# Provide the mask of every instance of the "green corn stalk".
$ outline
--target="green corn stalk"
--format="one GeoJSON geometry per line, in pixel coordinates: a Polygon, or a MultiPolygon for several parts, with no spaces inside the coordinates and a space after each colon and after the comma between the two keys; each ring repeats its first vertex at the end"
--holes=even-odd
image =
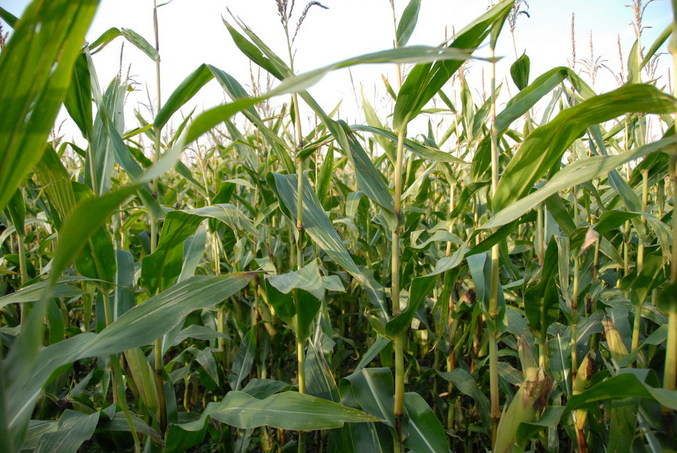
{"type": "MultiPolygon", "coordinates": [[[[168,426],[167,413],[167,404],[164,391],[164,379],[163,375],[164,369],[162,353],[162,338],[157,338],[154,343],[154,366],[155,378],[158,400],[159,425],[162,433],[166,431],[168,426]]],[[[159,57],[155,61],[156,84],[157,112],[159,113],[162,109],[161,86],[161,63],[159,57]]],[[[154,0],[153,7],[153,26],[155,41],[155,50],[159,55],[160,49],[158,15],[158,7],[157,0],[154,0]]],[[[157,247],[158,233],[157,229],[158,221],[151,213],[150,223],[151,229],[150,235],[151,253],[155,251],[157,247]]],[[[155,127],[154,158],[155,162],[159,161],[161,150],[161,140],[162,126],[155,127]]],[[[152,182],[153,192],[157,195],[158,189],[157,178],[152,182]]]]}
{"type": "MultiPolygon", "coordinates": [[[[663,388],[674,391],[677,387],[677,304],[674,298],[674,289],[677,285],[677,217],[675,213],[675,198],[677,194],[677,148],[671,156],[670,173],[672,180],[673,211],[672,218],[673,222],[672,233],[672,258],[670,280],[672,299],[668,307],[668,335],[666,349],[663,388]]],[[[677,68],[677,0],[672,0],[673,18],[672,26],[673,32],[670,42],[669,49],[673,59],[673,86],[677,96],[677,73],[674,72],[677,68]]],[[[667,433],[674,435],[674,412],[663,407],[663,416],[667,433]]],[[[675,121],[677,121],[677,114],[675,114],[675,121]]],[[[664,297],[671,293],[669,291],[664,297]]]]}
{"type": "MultiPolygon", "coordinates": [[[[500,410],[498,372],[498,327],[497,322],[498,308],[499,268],[499,258],[500,251],[499,244],[495,244],[491,250],[491,276],[489,302],[489,316],[492,320],[489,324],[489,354],[491,411],[492,427],[491,433],[492,445],[496,444],[497,440],[499,421],[501,417],[500,410]]],[[[491,197],[495,195],[499,181],[499,155],[496,124],[496,63],[492,61],[491,68],[491,181],[491,197]]],[[[495,48],[492,40],[491,53],[492,60],[495,55],[495,48]]]]}

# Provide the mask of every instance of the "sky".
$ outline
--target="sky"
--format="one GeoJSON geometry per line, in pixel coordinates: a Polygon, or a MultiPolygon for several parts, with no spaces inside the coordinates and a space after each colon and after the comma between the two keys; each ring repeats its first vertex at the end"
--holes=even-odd
{"type": "MultiPolygon", "coordinates": [[[[212,64],[232,75],[246,87],[251,87],[250,64],[233,43],[223,24],[223,18],[232,22],[230,13],[239,18],[259,35],[273,50],[286,59],[286,44],[274,0],[174,0],[159,9],[160,51],[162,62],[162,96],[165,100],[185,77],[202,63],[212,64]]],[[[595,89],[601,93],[619,86],[613,74],[621,70],[617,41],[619,36],[625,61],[634,41],[632,10],[625,5],[633,0],[527,0],[529,17],[520,15],[515,32],[515,43],[518,53],[526,52],[531,59],[531,80],[547,70],[571,62],[571,14],[575,14],[577,70],[581,70],[584,58],[590,60],[590,35],[594,44],[594,58],[608,67],[599,71],[595,89]]],[[[295,71],[302,72],[353,56],[392,47],[393,25],[389,0],[321,0],[330,9],[312,8],[296,40],[295,71]]],[[[385,95],[381,75],[385,75],[394,84],[393,65],[371,65],[333,72],[309,91],[328,112],[341,101],[340,116],[350,122],[362,122],[357,98],[363,93],[380,111],[393,107],[385,95]]],[[[436,45],[486,11],[491,0],[423,0],[418,24],[408,44],[436,45]]],[[[136,90],[130,94],[127,104],[130,109],[155,97],[155,66],[146,56],[127,43],[120,59],[123,39],[119,38],[93,57],[101,86],[105,87],[118,72],[122,60],[122,74],[130,74],[136,90]]],[[[110,27],[131,28],[153,44],[152,0],[103,0],[86,38],[90,43],[110,27]]],[[[655,0],[645,10],[643,43],[646,48],[670,22],[670,0],[655,0]]],[[[515,56],[511,34],[506,26],[497,49],[499,78],[503,81],[515,56]]],[[[224,93],[213,80],[189,106],[202,110],[224,102],[224,93]]],[[[0,6],[19,16],[29,2],[24,0],[0,0],[0,6]]],[[[471,65],[476,93],[480,92],[482,66],[488,76],[488,63],[474,61],[471,65]]],[[[659,71],[659,86],[667,86],[668,55],[659,71]]],[[[401,13],[409,0],[395,0],[397,15],[401,13]]],[[[296,11],[301,11],[307,1],[297,0],[296,11]]],[[[482,48],[476,54],[489,56],[489,48],[482,48]]]]}

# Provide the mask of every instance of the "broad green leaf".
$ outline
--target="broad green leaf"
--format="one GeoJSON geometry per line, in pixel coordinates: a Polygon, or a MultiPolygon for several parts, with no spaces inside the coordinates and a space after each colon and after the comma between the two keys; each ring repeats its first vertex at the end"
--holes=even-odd
{"type": "Polygon", "coordinates": [[[669,24],[658,36],[647,51],[644,52],[644,56],[640,66],[643,69],[651,60],[655,56],[657,51],[659,50],[672,34],[674,28],[669,24]]]}
{"type": "MultiPolygon", "coordinates": [[[[418,115],[427,103],[443,86],[460,66],[467,57],[434,63],[423,63],[414,67],[405,80],[398,94],[394,112],[393,125],[396,130],[400,130],[410,121],[418,115]]],[[[499,21],[503,21],[513,5],[513,0],[504,0],[496,5],[483,15],[459,32],[451,43],[449,48],[462,49],[469,53],[475,50],[486,39],[495,23],[499,21]]]]}
{"type": "Polygon", "coordinates": [[[112,186],[111,178],[113,173],[115,157],[108,129],[116,129],[118,133],[124,130],[123,104],[127,86],[123,86],[118,76],[112,80],[98,105],[97,114],[94,122],[91,140],[85,164],[85,181],[96,195],[101,195],[109,191],[112,186]]]}
{"type": "Polygon", "coordinates": [[[14,28],[16,24],[19,19],[11,13],[3,8],[1,6],[0,8],[0,18],[2,18],[10,27],[14,28]]]}
{"type": "Polygon", "coordinates": [[[520,91],[524,90],[529,84],[530,64],[530,59],[525,53],[517,59],[510,67],[510,73],[513,81],[520,91]]]}
{"type": "Polygon", "coordinates": [[[385,420],[390,426],[395,427],[395,422],[393,413],[394,401],[393,396],[394,392],[393,379],[392,374],[389,368],[362,368],[362,369],[341,380],[339,386],[343,404],[357,404],[366,412],[382,420],[385,420]]]}
{"type": "Polygon", "coordinates": [[[55,431],[42,435],[35,451],[41,453],[75,453],[85,441],[89,440],[93,435],[99,419],[100,413],[96,412],[89,414],[66,409],[60,417],[55,431]]]}
{"type": "Polygon", "coordinates": [[[408,328],[419,307],[426,297],[435,286],[437,276],[460,265],[463,261],[468,249],[464,244],[456,250],[453,255],[439,259],[432,273],[419,277],[417,277],[412,280],[409,297],[409,304],[405,311],[389,321],[386,325],[386,333],[389,337],[394,338],[403,334],[408,328]]]}
{"type": "Polygon", "coordinates": [[[389,338],[382,336],[378,336],[376,340],[363,356],[362,358],[356,367],[354,373],[356,373],[367,366],[370,362],[380,354],[382,350],[392,342],[389,338]]]}
{"type": "Polygon", "coordinates": [[[410,0],[402,14],[396,29],[396,47],[401,47],[406,45],[414,30],[417,23],[419,11],[421,6],[421,0],[410,0]]]}
{"type": "MultiPolygon", "coordinates": [[[[26,208],[24,197],[21,189],[17,189],[8,204],[6,210],[14,227],[20,238],[25,237],[25,230],[26,208]]],[[[21,244],[22,248],[25,245],[21,244]]]]}
{"type": "Polygon", "coordinates": [[[484,425],[485,430],[488,430],[491,425],[491,409],[489,400],[481,390],[472,376],[466,371],[460,368],[457,368],[449,372],[442,372],[438,371],[438,374],[444,379],[452,383],[459,391],[473,399],[479,408],[479,414],[484,425]]]}
{"type": "Polygon", "coordinates": [[[316,343],[311,341],[306,348],[305,367],[307,393],[331,401],[340,402],[339,391],[333,376],[331,368],[321,348],[316,343]]]}
{"type": "Polygon", "coordinates": [[[268,282],[279,291],[286,294],[290,293],[295,289],[301,289],[311,294],[319,300],[324,300],[325,294],[325,289],[319,272],[319,268],[316,261],[313,260],[300,270],[268,277],[268,282]]]}
{"type": "Polygon", "coordinates": [[[237,233],[246,232],[255,237],[258,232],[240,210],[231,204],[219,204],[186,210],[178,210],[167,213],[156,251],[150,255],[144,256],[141,275],[143,283],[151,294],[170,286],[181,273],[184,261],[184,241],[194,234],[201,223],[206,219],[216,219],[226,224],[237,233]]]}
{"type": "Polygon", "coordinates": [[[134,258],[130,251],[115,249],[116,264],[115,291],[112,301],[112,305],[111,309],[113,317],[113,321],[129,310],[135,305],[134,284],[134,258]]]}
{"type": "Polygon", "coordinates": [[[524,141],[518,151],[510,161],[503,173],[492,202],[492,207],[496,212],[509,206],[524,196],[545,173],[559,163],[564,153],[571,143],[582,134],[588,127],[614,118],[624,113],[670,113],[676,110],[674,99],[649,85],[627,85],[611,92],[594,97],[561,112],[555,119],[533,131],[524,141]]]}
{"type": "MultiPolygon", "coordinates": [[[[673,137],[657,141],[634,150],[611,156],[596,156],[577,161],[561,170],[552,177],[540,188],[534,192],[519,199],[512,195],[506,195],[500,199],[500,204],[493,207],[502,206],[503,199],[510,200],[506,206],[479,228],[486,229],[492,229],[506,224],[518,218],[554,194],[597,177],[605,175],[611,170],[625,163],[642,157],[650,153],[664,150],[677,143],[677,138],[673,137]]],[[[520,169],[516,169],[514,175],[523,172],[520,169]]],[[[507,189],[509,185],[505,184],[503,188],[507,189]]]]}
{"type": "MultiPolygon", "coordinates": [[[[387,312],[384,302],[382,289],[366,274],[358,267],[324,211],[316,195],[307,179],[303,185],[303,224],[304,230],[323,251],[356,279],[367,291],[372,302],[380,307],[385,316],[387,312]]],[[[296,175],[286,175],[274,174],[268,179],[275,188],[282,206],[286,209],[287,214],[292,220],[296,221],[297,181],[296,175]]]]}
{"type": "Polygon", "coordinates": [[[154,371],[144,354],[139,347],[134,347],[124,352],[125,361],[140,398],[144,405],[156,420],[159,418],[159,407],[158,390],[154,371]]]}
{"type": "Polygon", "coordinates": [[[85,50],[76,60],[73,70],[71,85],[66,98],[64,104],[69,114],[80,130],[84,138],[88,141],[92,139],[93,118],[92,113],[92,87],[88,56],[85,50]]]}
{"type": "Polygon", "coordinates": [[[630,286],[631,288],[630,292],[631,300],[636,307],[641,307],[652,290],[662,282],[666,281],[665,275],[662,275],[663,265],[663,259],[659,251],[656,253],[649,253],[645,256],[642,268],[639,273],[632,282],[630,286]]]}
{"type": "Polygon", "coordinates": [[[558,248],[554,236],[549,242],[547,247],[540,278],[538,283],[526,289],[524,296],[524,310],[530,326],[535,336],[543,341],[548,328],[559,317],[559,304],[555,276],[558,266],[558,248]]]}
{"type": "Polygon", "coordinates": [[[626,399],[624,400],[611,401],[609,405],[608,412],[610,416],[609,431],[609,440],[607,446],[607,451],[622,451],[627,449],[629,445],[633,444],[638,421],[639,399],[626,399]]]}
{"type": "Polygon", "coordinates": [[[256,355],[256,326],[255,328],[250,329],[244,337],[237,351],[231,372],[232,372],[228,381],[232,390],[241,390],[242,381],[248,376],[252,369],[256,355]]]}
{"type": "Polygon", "coordinates": [[[271,97],[305,90],[318,82],[328,73],[335,70],[362,64],[391,63],[405,63],[426,62],[439,60],[452,59],[459,61],[466,59],[467,55],[461,50],[450,48],[441,49],[436,47],[420,46],[412,46],[403,48],[380,51],[351,58],[285,79],[276,87],[259,97],[242,99],[207,110],[195,118],[185,135],[182,145],[190,143],[207,131],[226,120],[239,111],[247,109],[271,97]]]}
{"type": "MultiPolygon", "coordinates": [[[[416,156],[435,162],[445,162],[462,164],[466,164],[468,163],[449,153],[441,151],[432,147],[421,144],[413,140],[405,138],[404,143],[404,147],[416,156]]],[[[397,135],[394,133],[383,128],[371,126],[357,125],[350,127],[355,130],[362,131],[371,132],[376,135],[388,138],[396,145],[397,140],[397,135]]]]}
{"type": "Polygon", "coordinates": [[[334,172],[334,150],[332,146],[330,146],[327,151],[322,163],[318,177],[316,188],[318,198],[321,202],[323,207],[326,208],[329,203],[328,197],[332,179],[334,172]]]}
{"type": "Polygon", "coordinates": [[[262,379],[252,378],[242,390],[244,392],[258,399],[264,399],[275,394],[291,388],[291,385],[285,382],[271,379],[262,379]]]}
{"type": "Polygon", "coordinates": [[[162,128],[168,122],[172,115],[196,95],[199,90],[211,80],[213,79],[213,75],[206,64],[202,64],[182,81],[180,85],[175,89],[157,114],[153,124],[157,128],[162,128]]]}
{"type": "Polygon", "coordinates": [[[677,411],[677,396],[676,392],[650,386],[642,381],[634,374],[628,371],[621,373],[595,385],[589,389],[578,395],[571,397],[566,406],[566,411],[585,408],[593,405],[597,406],[600,401],[617,400],[634,397],[655,400],[663,406],[677,411]]]}
{"type": "MultiPolygon", "coordinates": [[[[45,281],[41,281],[33,283],[7,295],[0,297],[0,309],[11,303],[22,303],[39,301],[47,287],[49,286],[49,282],[45,281]]],[[[83,280],[89,280],[88,278],[68,277],[61,277],[54,285],[51,289],[51,297],[76,297],[82,294],[83,291],[79,288],[70,284],[83,280]]]]}
{"type": "Polygon", "coordinates": [[[287,392],[279,393],[263,399],[258,399],[246,393],[238,391],[230,391],[221,402],[209,404],[198,421],[179,425],[183,430],[192,431],[201,429],[208,417],[228,425],[243,429],[249,429],[262,426],[299,431],[338,428],[342,427],[345,423],[354,423],[378,421],[380,420],[359,410],[346,407],[334,402],[295,392],[287,392]]]}
{"type": "MultiPolygon", "coordinates": [[[[49,346],[41,350],[26,372],[30,379],[13,379],[8,386],[8,396],[6,406],[9,415],[9,427],[11,431],[19,430],[22,423],[26,423],[36,399],[52,373],[61,366],[83,358],[110,355],[137,347],[148,345],[183,321],[186,316],[194,310],[210,307],[221,302],[247,285],[256,274],[250,273],[239,273],[215,277],[193,277],[149,299],[125,313],[98,334],[84,333],[49,346]]],[[[10,356],[2,364],[12,363],[10,356]]]]}
{"type": "Polygon", "coordinates": [[[404,394],[406,414],[403,429],[409,433],[404,443],[412,452],[423,452],[438,453],[450,451],[446,433],[442,425],[437,417],[422,397],[418,393],[408,392],[404,394]]]}
{"type": "Polygon", "coordinates": [[[3,132],[0,136],[0,212],[4,208],[20,183],[40,159],[58,111],[68,92],[72,76],[73,68],[88,29],[98,5],[97,0],[36,0],[29,5],[0,56],[0,76],[4,82],[0,85],[0,97],[3,101],[3,112],[0,118],[0,128],[3,132]]]}
{"type": "Polygon", "coordinates": [[[124,28],[110,28],[89,46],[92,54],[94,54],[100,51],[116,38],[122,36],[129,42],[140,50],[155,62],[160,61],[160,57],[156,49],[144,38],[133,30],[124,28]]]}
{"type": "Polygon", "coordinates": [[[355,136],[343,122],[333,122],[328,125],[348,156],[355,171],[360,190],[372,200],[384,209],[384,214],[387,215],[392,228],[395,224],[394,213],[394,208],[392,196],[382,175],[376,168],[371,160],[355,136]]]}

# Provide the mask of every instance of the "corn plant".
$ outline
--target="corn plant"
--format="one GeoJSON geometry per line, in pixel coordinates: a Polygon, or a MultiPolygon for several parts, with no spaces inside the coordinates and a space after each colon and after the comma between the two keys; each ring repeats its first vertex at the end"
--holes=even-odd
{"type": "Polygon", "coordinates": [[[154,1],[154,43],[130,29],[113,27],[89,45],[83,40],[99,2],[34,0],[20,19],[0,7],[0,16],[14,31],[6,41],[0,28],[0,160],[0,447],[4,451],[318,451],[341,452],[384,451],[671,451],[677,449],[676,332],[675,118],[677,102],[658,77],[655,57],[666,41],[675,53],[674,21],[644,50],[642,15],[651,2],[633,1],[635,40],[615,89],[597,93],[593,53],[586,70],[578,72],[575,53],[571,64],[533,77],[528,53],[518,55],[515,37],[518,16],[529,16],[527,1],[501,0],[438,46],[409,46],[424,1],[391,2],[395,45],[299,74],[295,68],[296,38],[319,3],[274,2],[287,41],[280,52],[233,14],[222,23],[236,47],[274,83],[252,79],[252,88],[211,63],[198,66],[164,100],[158,89],[152,109],[136,108],[133,127],[123,114],[129,82],[119,75],[109,82],[96,78],[96,55],[118,38],[135,46],[156,64],[157,87],[161,78],[158,7],[154,1]],[[393,109],[383,113],[363,99],[364,122],[349,125],[317,102],[307,90],[329,72],[366,63],[392,66],[397,81],[383,83],[393,109]],[[179,120],[179,111],[214,79],[230,101],[179,120]],[[51,135],[61,105],[85,139],[78,143],[51,135]],[[515,59],[507,75],[497,71],[498,47],[508,23],[515,59]],[[491,75],[488,90],[478,91],[477,67],[491,75]]]}

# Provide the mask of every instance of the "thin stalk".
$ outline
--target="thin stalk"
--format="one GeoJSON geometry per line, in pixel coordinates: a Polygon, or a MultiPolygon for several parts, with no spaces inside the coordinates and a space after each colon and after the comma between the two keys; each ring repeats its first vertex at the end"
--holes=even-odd
{"type": "MultiPolygon", "coordinates": [[[[296,146],[297,150],[296,161],[297,187],[296,222],[295,264],[297,270],[301,269],[304,265],[303,242],[303,202],[304,180],[303,176],[304,162],[300,155],[301,150],[304,146],[298,97],[296,93],[293,93],[291,100],[294,111],[294,125],[296,146]]],[[[299,330],[297,327],[296,345],[298,389],[299,393],[306,393],[305,376],[305,359],[303,339],[298,334],[299,330]]],[[[291,72],[294,73],[294,62],[293,41],[290,35],[288,26],[289,18],[282,22],[284,28],[290,65],[291,72]]],[[[305,452],[306,448],[305,443],[305,436],[299,430],[297,447],[299,453],[305,452]]],[[[293,292],[294,301],[298,308],[299,301],[297,292],[293,292]]]]}
{"type": "MultiPolygon", "coordinates": [[[[491,277],[489,301],[489,316],[492,322],[488,323],[489,333],[489,352],[490,386],[491,416],[492,421],[491,440],[493,448],[496,441],[498,425],[500,420],[500,408],[498,380],[498,333],[496,321],[498,309],[499,265],[499,245],[495,244],[491,251],[491,277]]],[[[491,170],[492,174],[491,187],[491,198],[495,196],[499,180],[499,155],[497,139],[496,118],[496,67],[493,61],[495,50],[492,45],[491,52],[492,61],[491,68],[491,129],[490,133],[491,145],[491,170]]]]}
{"type": "MultiPolygon", "coordinates": [[[[401,259],[400,241],[402,209],[401,203],[402,189],[402,179],[404,152],[404,127],[397,132],[397,148],[395,168],[395,184],[394,207],[396,218],[396,225],[392,231],[391,252],[391,283],[392,317],[398,316],[401,311],[400,304],[400,275],[401,259]]],[[[405,378],[404,367],[404,335],[394,339],[395,367],[395,378],[394,411],[396,435],[395,451],[402,451],[402,443],[404,439],[402,429],[402,420],[404,413],[404,382],[405,378]]]]}
{"type": "MultiPolygon", "coordinates": [[[[639,341],[641,321],[641,310],[645,300],[639,300],[635,309],[635,313],[631,346],[631,352],[636,350],[639,346],[639,341]]],[[[648,170],[645,169],[641,171],[642,175],[642,191],[641,212],[645,213],[647,209],[648,199],[648,170]]],[[[645,246],[644,241],[640,236],[639,241],[637,259],[637,276],[643,270],[645,246]]],[[[646,222],[644,217],[642,217],[641,222],[644,229],[646,222]]]]}
{"type": "MultiPolygon", "coordinates": [[[[162,352],[162,338],[157,338],[154,343],[154,369],[156,385],[158,391],[159,415],[159,424],[161,432],[164,433],[167,427],[167,408],[164,390],[164,383],[163,374],[164,370],[162,352]]],[[[161,92],[161,67],[159,56],[155,63],[156,68],[156,84],[157,112],[159,113],[162,107],[161,92]]],[[[157,0],[154,0],[153,15],[153,22],[155,42],[155,46],[158,56],[160,52],[157,0]]],[[[152,253],[156,250],[158,238],[158,221],[151,215],[151,236],[150,240],[152,253]]],[[[157,163],[160,157],[161,147],[161,127],[155,127],[154,155],[154,159],[157,163]]],[[[158,189],[157,180],[152,180],[152,186],[153,194],[157,197],[158,189]]]]}
{"type": "MultiPolygon", "coordinates": [[[[25,236],[17,231],[18,241],[17,247],[19,259],[20,275],[20,280],[22,288],[29,280],[27,269],[27,261],[25,249],[25,236]]],[[[19,304],[20,325],[23,327],[27,319],[27,310],[25,304],[19,304]]]]}
{"type": "Polygon", "coordinates": [[[544,217],[543,206],[539,205],[537,208],[537,242],[536,246],[538,262],[539,262],[539,267],[543,267],[544,255],[545,253],[544,248],[544,217]]]}
{"type": "MultiPolygon", "coordinates": [[[[663,386],[667,390],[674,391],[677,386],[677,306],[673,303],[670,307],[669,313],[668,332],[663,386]]],[[[672,0],[673,18],[673,33],[670,41],[669,48],[673,58],[673,87],[677,95],[677,37],[674,32],[677,27],[677,0],[672,0]]],[[[673,200],[673,211],[672,218],[673,222],[672,259],[670,277],[671,285],[677,284],[677,215],[675,215],[675,205],[673,200]]],[[[670,174],[672,178],[672,197],[674,201],[677,194],[677,148],[673,152],[671,161],[670,174]]],[[[663,412],[664,421],[668,434],[673,435],[673,428],[674,412],[664,407],[663,412]]],[[[677,120],[677,114],[675,114],[675,120],[677,120]]]]}
{"type": "MultiPolygon", "coordinates": [[[[580,278],[579,274],[580,270],[580,254],[575,252],[574,263],[573,280],[571,300],[572,321],[571,332],[571,357],[572,383],[577,375],[578,364],[576,344],[577,340],[576,336],[576,332],[578,309],[578,295],[580,282],[580,278]]],[[[574,220],[575,225],[578,225],[578,206],[576,194],[577,194],[577,186],[574,186],[573,190],[574,220]]]]}

